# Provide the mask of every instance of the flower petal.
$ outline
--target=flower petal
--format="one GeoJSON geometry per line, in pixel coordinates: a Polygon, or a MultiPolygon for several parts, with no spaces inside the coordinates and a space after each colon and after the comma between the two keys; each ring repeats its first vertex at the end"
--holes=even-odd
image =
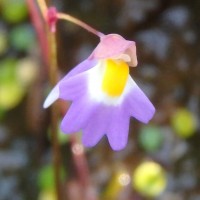
{"type": "Polygon", "coordinates": [[[84,72],[79,74],[71,77],[67,78],[59,83],[59,98],[66,100],[68,100],[72,101],[78,99],[76,98],[80,98],[85,94],[86,94],[88,90],[87,87],[88,72],[84,72]]]}
{"type": "Polygon", "coordinates": [[[129,77],[128,84],[130,84],[130,89],[129,93],[125,99],[125,105],[127,106],[127,110],[129,108],[130,115],[134,117],[138,120],[144,123],[148,123],[149,121],[153,116],[155,112],[155,108],[154,107],[150,101],[143,92],[137,85],[131,77],[129,77]]]}
{"type": "Polygon", "coordinates": [[[97,61],[93,60],[88,60],[86,59],[69,72],[68,74],[61,79],[51,91],[49,95],[47,97],[43,105],[44,108],[47,108],[59,98],[62,98],[66,100],[72,100],[77,91],[80,91],[80,89],[83,89],[83,85],[79,84],[75,84],[82,81],[85,82],[82,80],[78,81],[77,78],[69,80],[71,77],[81,73],[90,69],[96,65],[97,61]],[[60,88],[60,84],[61,86],[61,87],[65,86],[67,88],[61,89],[60,88]],[[73,88],[72,86],[73,84],[73,88]]]}
{"type": "Polygon", "coordinates": [[[97,63],[97,61],[95,60],[91,60],[87,59],[85,60],[72,69],[62,80],[66,78],[68,78],[83,72],[88,70],[95,66],[97,63]]]}
{"type": "Polygon", "coordinates": [[[104,106],[100,104],[99,104],[96,110],[91,116],[89,120],[89,123],[83,128],[83,132],[82,141],[85,146],[90,147],[95,146],[103,136],[106,132],[106,130],[109,124],[109,120],[112,112],[109,111],[111,111],[108,106],[104,106]]]}
{"type": "Polygon", "coordinates": [[[63,132],[68,134],[73,133],[78,131],[88,123],[90,116],[96,109],[96,104],[88,104],[88,100],[87,97],[82,97],[82,98],[73,102],[65,116],[61,123],[61,129],[63,132]]]}
{"type": "Polygon", "coordinates": [[[138,64],[136,50],[136,46],[134,42],[133,45],[132,43],[128,49],[125,49],[127,50],[123,53],[129,55],[131,58],[130,62],[128,62],[129,66],[134,67],[136,67],[138,64]]]}
{"type": "Polygon", "coordinates": [[[107,134],[108,140],[112,148],[112,149],[117,151],[123,149],[127,144],[129,129],[130,117],[129,113],[124,111],[122,106],[121,108],[116,108],[117,110],[113,113],[112,118],[112,122],[111,120],[107,134]]]}
{"type": "Polygon", "coordinates": [[[43,107],[43,108],[47,108],[59,98],[60,92],[59,94],[59,90],[58,83],[52,90],[49,94],[44,102],[43,107]]]}
{"type": "Polygon", "coordinates": [[[115,57],[121,55],[119,54],[124,54],[124,53],[129,55],[131,59],[130,63],[127,63],[131,66],[136,66],[137,64],[136,48],[135,43],[134,41],[130,41],[126,40],[121,36],[117,34],[108,34],[110,35],[105,35],[101,37],[101,41],[100,42],[92,53],[89,57],[89,59],[105,59],[115,57]]]}

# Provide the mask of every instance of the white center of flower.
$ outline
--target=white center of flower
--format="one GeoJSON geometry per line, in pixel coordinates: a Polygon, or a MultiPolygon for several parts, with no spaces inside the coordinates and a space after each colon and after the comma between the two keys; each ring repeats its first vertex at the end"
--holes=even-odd
{"type": "Polygon", "coordinates": [[[126,94],[129,92],[130,88],[130,79],[131,79],[130,75],[128,75],[128,79],[124,89],[121,95],[116,97],[109,96],[109,95],[105,93],[102,89],[102,83],[106,67],[106,61],[104,60],[100,60],[95,67],[94,67],[88,71],[88,84],[89,94],[92,99],[98,102],[101,102],[107,105],[119,105],[123,100],[126,94]]]}

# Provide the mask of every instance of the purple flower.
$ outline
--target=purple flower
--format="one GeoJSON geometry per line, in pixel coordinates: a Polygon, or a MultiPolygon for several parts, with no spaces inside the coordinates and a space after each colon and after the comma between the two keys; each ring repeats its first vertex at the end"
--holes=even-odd
{"type": "Polygon", "coordinates": [[[147,123],[153,117],[155,110],[153,105],[134,81],[129,74],[129,66],[133,67],[137,65],[136,49],[135,42],[126,40],[118,34],[110,34],[101,37],[101,41],[89,57],[68,73],[53,89],[44,103],[44,108],[46,108],[59,98],[69,101],[73,101],[61,124],[62,131],[68,134],[82,130],[82,141],[85,146],[90,147],[96,145],[103,136],[106,135],[113,150],[121,150],[126,146],[128,137],[130,118],[132,116],[143,123],[147,123]]]}

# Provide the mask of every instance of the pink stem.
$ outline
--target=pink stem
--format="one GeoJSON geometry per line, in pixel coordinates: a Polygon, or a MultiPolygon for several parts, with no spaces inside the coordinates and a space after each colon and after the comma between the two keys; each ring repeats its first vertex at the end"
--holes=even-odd
{"type": "Polygon", "coordinates": [[[50,64],[49,63],[48,56],[48,43],[47,38],[45,32],[44,24],[43,24],[34,0],[26,0],[27,4],[30,14],[31,19],[36,31],[42,51],[41,49],[41,53],[43,54],[43,58],[46,65],[50,64]]]}
{"type": "Polygon", "coordinates": [[[57,18],[60,19],[68,21],[77,25],[81,27],[89,32],[90,32],[97,36],[101,38],[102,37],[105,35],[99,31],[98,31],[84,22],[68,14],[61,13],[57,13],[57,18]]]}
{"type": "MultiPolygon", "coordinates": [[[[89,182],[90,182],[89,177],[89,170],[86,157],[85,156],[84,149],[75,150],[72,148],[76,148],[76,145],[79,145],[79,143],[76,135],[71,135],[70,140],[71,138],[71,145],[73,156],[73,158],[77,171],[81,184],[85,187],[88,186],[89,182]]],[[[80,148],[82,148],[82,145],[80,145],[80,148]]]]}

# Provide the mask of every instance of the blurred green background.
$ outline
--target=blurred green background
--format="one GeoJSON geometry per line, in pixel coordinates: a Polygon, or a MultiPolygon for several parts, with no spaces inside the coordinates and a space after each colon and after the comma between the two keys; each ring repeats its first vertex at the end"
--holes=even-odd
{"type": "MultiPolygon", "coordinates": [[[[61,11],[77,17],[104,33],[117,33],[129,40],[133,40],[137,42],[138,67],[131,70],[131,75],[155,105],[157,111],[150,124],[144,125],[133,119],[131,123],[128,146],[122,152],[115,152],[111,150],[106,140],[102,140],[97,146],[91,149],[86,149],[86,155],[88,162],[92,187],[91,192],[103,200],[144,200],[148,199],[163,200],[200,200],[200,194],[200,56],[200,17],[199,13],[200,1],[176,0],[72,0],[54,1],[50,2],[61,11]]],[[[50,123],[49,110],[43,110],[42,104],[49,89],[47,70],[43,61],[37,37],[31,22],[25,0],[0,0],[0,200],[55,200],[54,183],[52,164],[52,148],[48,132],[50,123]]],[[[57,35],[58,47],[58,60],[60,73],[63,75],[89,55],[98,42],[98,38],[75,25],[65,22],[59,22],[57,35]]],[[[84,196],[73,197],[72,187],[78,195],[80,189],[77,180],[77,172],[74,165],[68,137],[60,133],[60,143],[62,154],[63,166],[61,172],[66,193],[64,199],[83,200],[84,196]]]]}

